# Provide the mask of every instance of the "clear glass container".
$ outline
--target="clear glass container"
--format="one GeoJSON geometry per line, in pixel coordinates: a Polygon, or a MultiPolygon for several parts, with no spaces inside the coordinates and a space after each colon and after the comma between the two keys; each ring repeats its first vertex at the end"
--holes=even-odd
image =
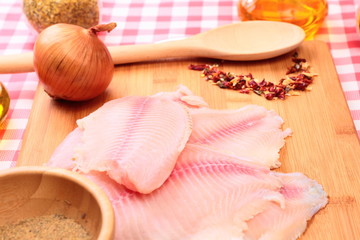
{"type": "Polygon", "coordinates": [[[258,20],[281,21],[295,24],[303,28],[306,34],[306,39],[313,39],[314,36],[323,23],[328,13],[328,6],[326,0],[240,0],[238,6],[238,12],[240,19],[244,21],[251,20],[258,20]]]}
{"type": "Polygon", "coordinates": [[[4,85],[0,82],[0,124],[4,121],[6,117],[9,110],[10,104],[10,98],[8,93],[4,85]]]}
{"type": "Polygon", "coordinates": [[[38,32],[40,32],[47,27],[54,24],[59,23],[65,23],[77,25],[87,28],[97,25],[99,23],[100,15],[100,9],[101,5],[100,0],[23,0],[23,11],[30,25],[38,32]]]}

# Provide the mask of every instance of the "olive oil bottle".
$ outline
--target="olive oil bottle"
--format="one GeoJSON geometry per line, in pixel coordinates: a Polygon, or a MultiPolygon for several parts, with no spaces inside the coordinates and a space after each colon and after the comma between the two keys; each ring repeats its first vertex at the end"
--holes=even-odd
{"type": "Polygon", "coordinates": [[[10,98],[8,93],[3,84],[0,81],[0,124],[6,117],[7,113],[9,109],[10,103],[10,98]]]}
{"type": "Polygon", "coordinates": [[[306,34],[306,39],[313,39],[316,33],[323,23],[328,13],[328,6],[326,0],[240,0],[238,6],[238,12],[240,19],[244,21],[251,20],[257,20],[280,21],[287,22],[298,25],[303,28],[306,34]]]}

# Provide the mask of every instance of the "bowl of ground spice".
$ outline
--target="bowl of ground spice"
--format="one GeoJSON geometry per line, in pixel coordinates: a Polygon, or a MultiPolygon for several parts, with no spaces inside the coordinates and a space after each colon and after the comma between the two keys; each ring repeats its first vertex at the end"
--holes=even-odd
{"type": "Polygon", "coordinates": [[[113,239],[114,229],[114,214],[112,206],[106,195],[100,188],[85,177],[73,172],[63,169],[44,167],[27,166],[23,167],[17,167],[0,171],[0,239],[95,239],[109,240],[113,239]]]}

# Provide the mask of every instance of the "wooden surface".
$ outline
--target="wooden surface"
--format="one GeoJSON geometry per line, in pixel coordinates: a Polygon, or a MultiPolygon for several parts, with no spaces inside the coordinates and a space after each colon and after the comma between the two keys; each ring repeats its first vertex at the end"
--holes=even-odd
{"type": "MultiPolygon", "coordinates": [[[[47,161],[55,148],[75,126],[75,120],[87,115],[108,100],[129,95],[147,95],[156,93],[160,91],[173,91],[179,83],[185,85],[196,94],[201,96],[209,103],[211,107],[221,109],[226,108],[230,109],[239,108],[248,104],[258,104],[270,109],[274,109],[285,121],[284,127],[290,127],[293,131],[293,135],[286,139],[286,145],[281,151],[280,160],[283,164],[277,171],[286,172],[302,172],[309,177],[318,181],[329,195],[329,204],[322,210],[309,222],[307,231],[300,239],[335,239],[357,239],[360,234],[360,146],[355,130],[327,45],[323,42],[309,41],[302,44],[298,50],[300,57],[306,58],[313,68],[313,72],[320,74],[312,85],[312,91],[303,93],[299,96],[290,97],[284,101],[280,100],[268,101],[254,94],[249,95],[241,94],[235,91],[221,89],[203,80],[200,76],[200,72],[186,69],[190,63],[217,63],[208,59],[198,59],[154,62],[124,65],[117,67],[112,83],[106,92],[98,98],[86,103],[69,103],[52,101],[42,90],[40,85],[38,89],[20,153],[18,165],[39,165],[47,161]]],[[[287,67],[291,65],[291,53],[274,59],[254,62],[221,62],[221,69],[239,74],[253,73],[256,78],[277,81],[285,75],[287,67]]]]}
{"type": "Polygon", "coordinates": [[[83,176],[63,169],[55,169],[44,167],[35,167],[21,167],[0,171],[0,226],[30,218],[48,215],[59,214],[75,220],[83,226],[90,234],[95,239],[110,239],[114,234],[114,213],[110,202],[104,192],[96,185],[83,176]]]}

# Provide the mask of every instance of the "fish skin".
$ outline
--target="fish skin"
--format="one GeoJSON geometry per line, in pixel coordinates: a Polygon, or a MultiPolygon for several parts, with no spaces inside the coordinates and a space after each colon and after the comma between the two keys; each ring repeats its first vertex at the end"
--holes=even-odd
{"type": "Polygon", "coordinates": [[[279,152],[285,143],[285,138],[291,135],[291,129],[282,130],[283,119],[273,111],[269,111],[263,107],[255,105],[249,105],[239,109],[229,110],[220,110],[207,108],[195,109],[190,109],[193,121],[193,130],[188,143],[206,146],[219,150],[225,153],[232,154],[247,158],[254,162],[260,163],[270,168],[276,168],[280,166],[279,157],[279,152]]]}

